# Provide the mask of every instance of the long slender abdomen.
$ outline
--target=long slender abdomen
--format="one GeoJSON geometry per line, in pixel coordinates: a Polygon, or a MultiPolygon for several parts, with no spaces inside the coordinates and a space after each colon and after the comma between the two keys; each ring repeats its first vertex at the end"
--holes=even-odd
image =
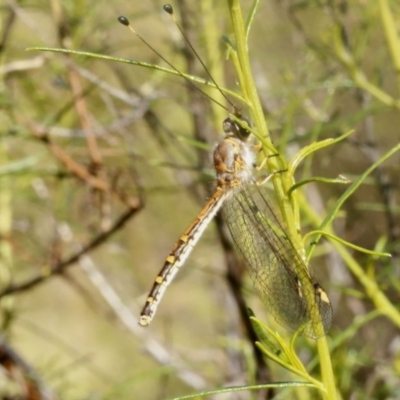
{"type": "Polygon", "coordinates": [[[220,208],[229,193],[221,187],[217,187],[215,193],[200,212],[196,218],[179,239],[171,252],[166,259],[162,268],[155,280],[152,288],[147,298],[146,303],[142,310],[139,322],[140,326],[146,326],[152,321],[160,301],[168,285],[169,285],[180,268],[185,262],[194,247],[213,218],[220,208]]]}

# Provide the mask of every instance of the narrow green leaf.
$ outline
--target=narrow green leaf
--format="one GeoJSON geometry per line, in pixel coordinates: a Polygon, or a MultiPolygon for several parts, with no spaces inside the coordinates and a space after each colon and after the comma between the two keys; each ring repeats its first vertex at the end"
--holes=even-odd
{"type": "MultiPolygon", "coordinates": [[[[334,206],[331,208],[322,222],[319,227],[319,231],[324,231],[324,228],[331,223],[336,215],[343,204],[358,188],[373,171],[393,155],[400,150],[400,142],[398,145],[391,149],[380,158],[373,164],[355,181],[351,185],[336,202],[334,206]]],[[[319,241],[322,235],[323,234],[317,234],[313,241],[313,245],[309,249],[307,256],[308,261],[309,260],[316,245],[319,241]]]]}
{"type": "Polygon", "coordinates": [[[189,395],[186,395],[173,398],[169,400],[185,400],[189,399],[200,398],[216,394],[232,393],[242,391],[256,390],[260,390],[268,388],[278,388],[301,387],[306,387],[315,388],[317,387],[313,384],[307,382],[291,381],[293,382],[287,381],[289,382],[280,382],[264,384],[249,385],[228,387],[200,392],[189,395]]]}
{"type": "Polygon", "coordinates": [[[258,8],[259,2],[259,0],[254,0],[254,1],[251,7],[249,15],[246,21],[246,42],[248,42],[248,38],[250,31],[251,27],[253,23],[256,12],[258,8]]]}
{"type": "Polygon", "coordinates": [[[353,182],[341,174],[337,178],[315,177],[314,177],[300,181],[295,184],[289,189],[288,196],[290,196],[293,191],[306,184],[314,182],[319,182],[331,184],[349,184],[353,182]]]}
{"type": "Polygon", "coordinates": [[[390,253],[374,251],[358,246],[357,246],[350,242],[346,241],[343,239],[333,234],[320,230],[314,230],[304,235],[304,240],[313,235],[323,235],[332,239],[348,247],[363,253],[368,254],[379,257],[392,257],[390,253]]]}
{"type": "Polygon", "coordinates": [[[319,142],[313,143],[301,149],[293,158],[288,164],[288,168],[291,174],[293,175],[298,166],[303,159],[312,153],[316,151],[339,142],[343,140],[355,131],[351,130],[335,139],[330,138],[319,142]]]}
{"type": "Polygon", "coordinates": [[[73,50],[60,48],[38,47],[32,47],[25,50],[30,51],[43,51],[76,55],[105,60],[123,63],[142,67],[160,71],[169,74],[182,77],[191,81],[217,89],[243,103],[246,103],[245,99],[237,93],[222,87],[217,88],[213,82],[199,77],[194,76],[172,69],[141,61],[132,60],[90,52],[78,50],[73,50]]]}

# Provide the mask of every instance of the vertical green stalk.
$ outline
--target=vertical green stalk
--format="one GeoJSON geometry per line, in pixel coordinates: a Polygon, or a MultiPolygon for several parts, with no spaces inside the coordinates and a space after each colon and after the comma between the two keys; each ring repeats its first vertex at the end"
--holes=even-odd
{"type": "MultiPolygon", "coordinates": [[[[217,29],[219,25],[217,19],[220,15],[215,10],[216,6],[214,0],[204,0],[199,3],[201,15],[206,17],[202,19],[203,25],[203,40],[204,40],[207,57],[207,67],[211,75],[219,85],[224,86],[224,71],[221,59],[221,55],[219,38],[221,34],[217,29]]],[[[211,101],[212,112],[215,126],[222,130],[221,122],[226,118],[226,111],[217,104],[211,101]]],[[[226,102],[222,94],[218,91],[214,89],[213,96],[219,103],[223,104],[226,102]]],[[[206,86],[203,90],[207,90],[206,86]]]]}
{"type": "MultiPolygon", "coordinates": [[[[245,77],[241,81],[241,87],[243,94],[249,105],[253,120],[257,128],[259,134],[259,138],[264,148],[264,153],[266,156],[277,155],[277,150],[274,155],[270,150],[274,148],[271,142],[268,128],[263,113],[257,90],[252,75],[248,53],[246,28],[243,21],[239,0],[228,0],[229,7],[235,35],[237,56],[239,63],[241,76],[245,77]]],[[[282,213],[282,217],[288,229],[288,234],[303,258],[305,257],[305,253],[300,234],[300,230],[294,221],[298,221],[298,207],[294,194],[289,198],[287,194],[294,181],[293,176],[288,173],[274,174],[273,182],[278,202],[282,213]]],[[[336,390],[335,383],[327,340],[325,335],[317,341],[317,345],[321,367],[322,382],[326,391],[322,393],[324,399],[329,400],[336,400],[336,390]]],[[[281,157],[269,157],[267,161],[269,170],[273,173],[285,169],[287,162],[281,157]]],[[[311,307],[317,307],[314,296],[313,291],[305,291],[307,304],[311,307]]],[[[320,318],[315,321],[312,321],[315,332],[320,332],[323,328],[320,318]]],[[[307,287],[311,285],[308,281],[302,282],[303,287],[307,287]]]]}
{"type": "MultiPolygon", "coordinates": [[[[11,279],[11,275],[10,271],[12,266],[13,256],[11,244],[10,240],[12,227],[12,201],[11,180],[7,173],[0,177],[0,287],[7,287],[10,283],[11,279]]],[[[0,301],[0,307],[3,317],[2,325],[4,330],[7,324],[7,318],[10,314],[10,311],[12,307],[12,296],[7,296],[0,301]]],[[[3,135],[0,144],[0,165],[7,165],[9,161],[8,156],[8,151],[7,138],[3,135]]],[[[0,112],[0,125],[4,132],[10,124],[10,122],[7,117],[6,108],[3,108],[0,112]]],[[[3,79],[0,82],[0,95],[5,96],[5,83],[3,79]]]]}
{"type": "Polygon", "coordinates": [[[399,38],[397,34],[397,28],[394,20],[387,0],[379,0],[379,5],[382,23],[385,33],[387,42],[396,74],[398,85],[398,96],[400,93],[400,45],[399,38]]]}
{"type": "MultiPolygon", "coordinates": [[[[258,94],[253,78],[248,55],[248,49],[246,39],[247,35],[240,7],[239,0],[228,0],[236,40],[237,54],[241,70],[244,77],[242,91],[249,105],[252,115],[252,119],[257,128],[259,134],[258,138],[263,146],[265,156],[268,157],[267,164],[271,173],[283,171],[287,168],[287,164],[281,157],[277,157],[278,150],[271,151],[274,147],[270,139],[270,134],[266,123],[258,94]]],[[[298,210],[293,197],[289,199],[287,195],[289,189],[293,184],[293,177],[285,173],[275,174],[272,178],[277,199],[284,221],[287,223],[288,233],[297,248],[304,254],[298,227],[292,221],[299,221],[298,214],[298,210]]]]}
{"type": "MultiPolygon", "coordinates": [[[[0,185],[0,284],[3,289],[10,284],[10,274],[13,258],[12,248],[10,242],[12,223],[12,202],[11,179],[6,175],[0,177],[1,182],[0,185]]],[[[10,313],[13,301],[11,296],[7,296],[1,300],[0,305],[3,317],[5,316],[2,322],[4,328],[7,324],[7,317],[10,313]]],[[[0,164],[5,166],[8,162],[8,147],[5,139],[3,138],[0,144],[0,164]]]]}
{"type": "Polygon", "coordinates": [[[321,379],[324,386],[326,390],[326,393],[322,393],[324,400],[336,400],[337,398],[336,387],[335,382],[331,360],[329,348],[326,336],[324,336],[317,340],[317,346],[319,358],[321,369],[321,379]]]}
{"type": "Polygon", "coordinates": [[[250,64],[248,57],[248,51],[246,39],[246,30],[241,12],[240,5],[238,0],[228,0],[230,12],[231,12],[231,18],[234,28],[237,50],[238,57],[242,72],[245,78],[244,87],[241,88],[244,95],[251,107],[252,116],[255,124],[269,145],[271,145],[269,137],[270,137],[269,132],[263,113],[258,94],[252,75],[250,64]]]}

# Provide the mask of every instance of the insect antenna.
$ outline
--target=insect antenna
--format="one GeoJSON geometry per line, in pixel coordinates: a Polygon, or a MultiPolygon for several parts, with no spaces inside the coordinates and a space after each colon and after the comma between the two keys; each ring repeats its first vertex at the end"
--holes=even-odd
{"type": "MultiPolygon", "coordinates": [[[[138,33],[133,27],[125,16],[121,16],[117,18],[121,24],[129,28],[139,39],[143,43],[149,48],[161,59],[172,69],[194,88],[200,92],[210,100],[224,109],[229,112],[229,109],[221,103],[215,99],[196,85],[184,74],[170,62],[159,52],[138,33]]],[[[205,69],[212,82],[216,87],[222,94],[223,96],[236,111],[236,108],[223,92],[221,88],[212,77],[204,63],[198,55],[198,54],[190,43],[190,46],[196,56],[200,61],[202,65],[205,69]]],[[[184,36],[185,40],[189,42],[186,36],[183,31],[179,26],[174,17],[174,20],[180,30],[184,36]]],[[[163,7],[171,16],[171,12],[170,12],[165,9],[172,10],[172,8],[169,4],[163,7]]]]}
{"type": "Polygon", "coordinates": [[[188,38],[184,31],[182,27],[175,17],[174,13],[173,8],[170,4],[164,4],[163,8],[171,17],[174,23],[177,27],[186,42],[198,61],[200,62],[204,70],[212,82],[224,98],[235,111],[236,107],[223,91],[212,75],[202,59],[188,38]]]}

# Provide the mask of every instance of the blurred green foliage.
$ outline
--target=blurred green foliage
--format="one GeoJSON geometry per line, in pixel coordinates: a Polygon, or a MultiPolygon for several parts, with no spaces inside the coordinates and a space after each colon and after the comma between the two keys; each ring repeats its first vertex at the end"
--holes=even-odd
{"type": "MultiPolygon", "coordinates": [[[[158,56],[116,21],[120,13],[127,16],[137,32],[180,70],[206,78],[204,70],[186,49],[181,35],[157,2],[54,1],[50,2],[5,2],[1,4],[0,123],[0,269],[3,351],[7,342],[34,369],[53,398],[74,399],[163,399],[207,389],[255,383],[258,368],[226,278],[226,260],[217,229],[210,227],[167,293],[151,326],[144,330],[137,325],[138,313],[153,280],[176,239],[199,211],[212,186],[210,152],[222,134],[221,123],[227,112],[191,89],[183,79],[154,70],[89,58],[46,52],[25,52],[32,46],[63,47],[164,65],[158,56]],[[101,243],[94,242],[109,231],[130,209],[129,220],[101,243]],[[64,267],[65,260],[83,250],[91,242],[94,250],[64,267]],[[53,277],[48,274],[54,266],[62,266],[53,277]]],[[[354,182],[386,153],[399,145],[400,71],[399,23],[400,6],[397,1],[267,1],[260,3],[248,39],[253,75],[274,146],[289,159],[306,145],[356,130],[348,139],[306,158],[296,172],[299,181],[316,177],[336,178],[341,173],[354,182]]],[[[336,235],[361,247],[393,253],[391,259],[375,257],[350,250],[345,253],[323,239],[315,249],[312,266],[334,307],[334,322],[328,338],[337,389],[343,399],[395,399],[400,397],[400,361],[398,309],[399,297],[399,156],[397,152],[374,169],[341,208],[332,225],[336,235]],[[359,266],[363,279],[352,267],[359,266]]],[[[234,42],[227,5],[223,2],[179,2],[174,6],[178,18],[219,84],[234,91],[239,89],[232,64],[224,59],[226,48],[222,34],[234,42]]],[[[346,190],[346,186],[315,183],[302,186],[299,199],[303,234],[319,226],[326,214],[346,190]]],[[[315,342],[300,337],[296,343],[297,353],[313,376],[318,376],[315,342]]],[[[288,334],[269,318],[246,278],[243,292],[256,315],[283,336],[288,334]]],[[[5,399],[14,394],[29,399],[29,390],[3,370],[0,379],[0,396],[5,399]]],[[[306,388],[275,389],[284,398],[308,399],[317,393],[306,388]]],[[[293,380],[293,376],[276,364],[268,361],[270,377],[273,382],[293,380]]],[[[230,393],[228,399],[265,397],[262,391],[230,393]]],[[[245,16],[249,14],[252,2],[242,1],[245,16]]]]}

